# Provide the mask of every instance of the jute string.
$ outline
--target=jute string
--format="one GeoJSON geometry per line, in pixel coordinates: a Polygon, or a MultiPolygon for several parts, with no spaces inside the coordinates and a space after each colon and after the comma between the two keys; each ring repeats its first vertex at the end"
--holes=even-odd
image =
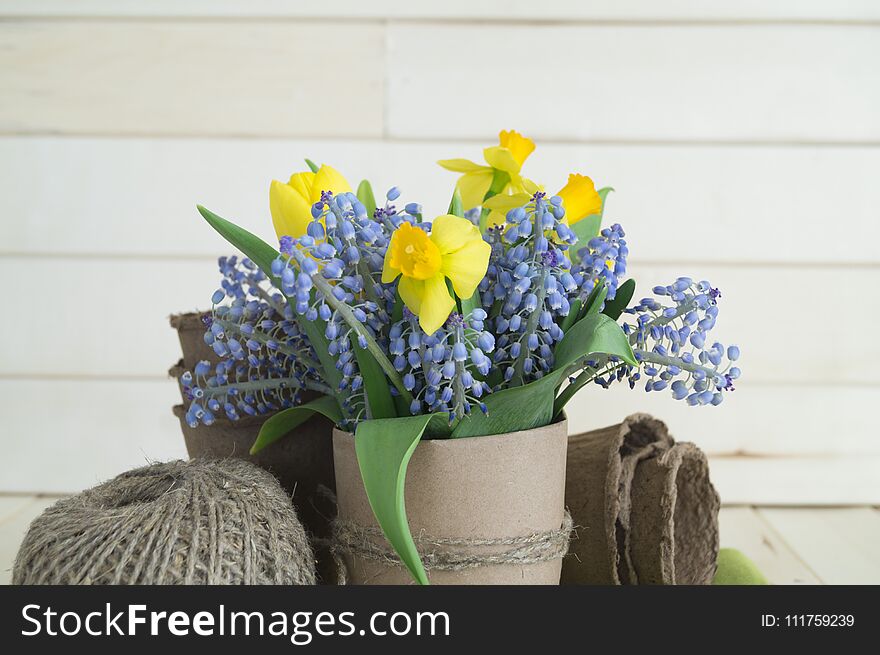
{"type": "MultiPolygon", "coordinates": [[[[528,565],[563,558],[568,551],[573,524],[570,513],[566,510],[562,524],[558,529],[511,537],[487,538],[453,538],[428,535],[423,531],[413,537],[426,570],[459,571],[488,565],[528,565]],[[484,553],[472,552],[473,549],[490,550],[484,553]]],[[[328,544],[338,567],[338,584],[346,584],[347,574],[342,555],[350,555],[368,560],[378,561],[388,566],[403,566],[400,558],[388,545],[380,528],[364,526],[338,518],[332,523],[332,537],[328,544]]]]}
{"type": "Polygon", "coordinates": [[[269,473],[240,459],[159,463],[130,471],[94,488],[56,503],[33,522],[18,553],[12,577],[15,584],[262,584],[315,585],[314,556],[288,496],[269,473]]]}

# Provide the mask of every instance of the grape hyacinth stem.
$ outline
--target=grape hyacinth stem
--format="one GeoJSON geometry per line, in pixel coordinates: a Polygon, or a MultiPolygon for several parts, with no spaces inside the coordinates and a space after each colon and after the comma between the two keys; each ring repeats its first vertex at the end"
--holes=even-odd
{"type": "Polygon", "coordinates": [[[312,390],[323,394],[330,395],[334,393],[330,387],[320,382],[312,380],[302,380],[291,377],[283,378],[264,378],[256,381],[236,383],[214,387],[204,387],[203,391],[206,399],[211,397],[224,396],[234,389],[239,392],[258,391],[288,387],[312,390]]]}
{"type": "MultiPolygon", "coordinates": [[[[366,349],[370,352],[403,399],[408,405],[413,400],[409,391],[404,387],[402,379],[373,337],[360,321],[355,317],[351,308],[345,303],[338,300],[333,293],[333,287],[319,275],[313,275],[312,281],[316,288],[322,295],[326,303],[336,311],[339,315],[358,336],[363,338],[366,345],[366,349]]],[[[299,257],[305,256],[295,251],[293,252],[299,257]]]]}

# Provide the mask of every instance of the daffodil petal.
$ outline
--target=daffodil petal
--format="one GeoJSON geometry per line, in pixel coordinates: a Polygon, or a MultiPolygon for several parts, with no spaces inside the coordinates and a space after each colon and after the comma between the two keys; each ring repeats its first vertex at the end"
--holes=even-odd
{"type": "Polygon", "coordinates": [[[470,173],[466,173],[460,177],[457,183],[457,187],[461,195],[463,208],[467,210],[481,205],[485,196],[489,189],[493,178],[493,172],[491,168],[485,169],[470,173]]]}
{"type": "Polygon", "coordinates": [[[450,171],[464,173],[476,172],[482,170],[488,170],[488,167],[481,165],[469,160],[461,158],[457,158],[455,159],[439,160],[437,163],[445,169],[450,171]]]}
{"type": "Polygon", "coordinates": [[[481,238],[472,240],[456,251],[443,256],[441,270],[452,283],[457,296],[464,299],[470,298],[486,274],[491,248],[489,244],[481,238]]]}
{"type": "MultiPolygon", "coordinates": [[[[392,255],[392,250],[390,246],[386,251],[383,267],[381,280],[384,285],[392,282],[401,274],[401,270],[391,265],[392,255]]],[[[392,234],[392,240],[394,237],[392,234]]]]}
{"type": "Polygon", "coordinates": [[[425,281],[403,276],[398,285],[398,292],[408,309],[418,316],[420,310],[425,289],[425,281]]]}
{"type": "Polygon", "coordinates": [[[269,201],[270,211],[278,239],[284,236],[289,236],[297,238],[306,234],[307,226],[312,219],[310,211],[310,202],[292,187],[274,179],[270,186],[269,201]]]}
{"type": "Polygon", "coordinates": [[[499,146],[485,148],[483,152],[485,160],[494,168],[513,174],[518,174],[521,169],[521,164],[516,160],[511,151],[506,148],[499,146]]]}
{"type": "Polygon", "coordinates": [[[419,323],[425,333],[430,335],[437,331],[446,321],[455,306],[455,301],[449,293],[444,275],[439,275],[423,281],[423,291],[420,306],[418,311],[419,323]]]}
{"type": "Polygon", "coordinates": [[[487,227],[495,228],[496,227],[506,225],[506,213],[495,210],[492,210],[488,215],[486,221],[487,227]]]}
{"type": "Polygon", "coordinates": [[[544,186],[538,184],[531,180],[527,178],[521,178],[520,182],[525,191],[531,198],[536,192],[544,190],[544,186]]]}
{"type": "Polygon", "coordinates": [[[479,229],[467,219],[451,215],[444,215],[436,218],[432,221],[430,239],[438,248],[442,255],[458,250],[472,240],[482,240],[479,229]]]}
{"type": "Polygon", "coordinates": [[[483,203],[483,207],[503,212],[505,213],[510,210],[517,207],[521,207],[529,203],[531,199],[531,195],[524,193],[517,193],[513,194],[500,194],[490,198],[483,203]]]}
{"type": "Polygon", "coordinates": [[[312,204],[320,200],[322,191],[330,191],[335,194],[342,193],[351,193],[352,189],[347,181],[341,173],[327,164],[323,164],[315,174],[311,190],[310,200],[312,204]]]}

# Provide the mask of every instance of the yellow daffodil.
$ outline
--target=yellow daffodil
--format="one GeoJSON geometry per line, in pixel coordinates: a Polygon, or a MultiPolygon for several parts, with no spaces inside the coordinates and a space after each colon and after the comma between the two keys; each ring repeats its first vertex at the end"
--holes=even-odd
{"type": "MultiPolygon", "coordinates": [[[[572,225],[586,217],[600,212],[602,208],[602,199],[599,195],[591,178],[577,173],[573,173],[569,175],[567,184],[555,194],[562,198],[565,215],[563,222],[572,225]]],[[[488,219],[488,225],[493,226],[505,223],[506,213],[511,209],[523,206],[530,201],[531,193],[502,194],[496,195],[484,202],[484,207],[491,209],[488,219]]]]}
{"type": "Polygon", "coordinates": [[[602,206],[602,199],[599,195],[591,178],[577,173],[573,173],[569,175],[567,184],[555,194],[562,198],[565,211],[565,220],[570,226],[588,216],[600,213],[602,206]]]}
{"type": "Polygon", "coordinates": [[[483,204],[483,199],[491,187],[496,170],[508,173],[509,181],[498,193],[513,193],[522,192],[535,185],[521,176],[522,165],[535,148],[534,142],[513,130],[499,132],[499,145],[484,149],[483,154],[488,166],[482,165],[466,159],[439,160],[438,164],[447,170],[462,173],[456,185],[461,195],[463,208],[470,209],[483,204]]]}
{"type": "Polygon", "coordinates": [[[459,298],[470,298],[486,273],[491,247],[483,239],[477,227],[466,219],[451,215],[444,215],[433,220],[430,236],[422,229],[405,222],[393,233],[385,257],[382,278],[382,283],[391,283],[400,276],[398,291],[406,306],[419,317],[419,323],[426,334],[432,334],[443,325],[455,306],[455,302],[447,286],[447,278],[459,298]]]}
{"type": "Polygon", "coordinates": [[[270,210],[276,233],[279,239],[283,236],[299,237],[305,235],[308,224],[312,221],[311,206],[320,199],[322,191],[330,191],[334,193],[351,192],[352,190],[345,178],[335,169],[324,163],[316,173],[309,171],[294,173],[286,184],[276,180],[272,181],[270,187],[270,210]]]}

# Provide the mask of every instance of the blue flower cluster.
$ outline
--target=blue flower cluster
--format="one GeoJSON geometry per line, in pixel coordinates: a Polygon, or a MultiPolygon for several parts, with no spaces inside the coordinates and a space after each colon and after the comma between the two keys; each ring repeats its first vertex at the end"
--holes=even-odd
{"type": "Polygon", "coordinates": [[[680,277],[670,285],[653,287],[655,296],[671,302],[661,303],[655,298],[643,298],[636,306],[625,311],[636,318],[635,323],[625,323],[623,329],[630,337],[636,357],[642,364],[641,368],[617,371],[617,377],[626,376],[632,388],[644,375],[646,391],[661,391],[669,388],[674,399],[686,401],[689,405],[719,405],[723,400],[724,392],[734,390],[734,382],[740,375],[740,369],[732,364],[739,359],[740,349],[733,345],[726,348],[722,343],[710,340],[709,334],[715,325],[718,314],[717,302],[722,294],[706,280],[696,282],[687,277],[680,277]]]}
{"type": "Polygon", "coordinates": [[[270,290],[266,277],[249,259],[240,260],[235,256],[220,258],[219,265],[222,276],[221,287],[213,294],[214,311],[203,318],[207,329],[203,339],[221,359],[217,365],[201,360],[193,370],[184,373],[180,381],[191,402],[184,418],[192,428],[201,423],[209,425],[221,414],[234,421],[244,415],[258,415],[299,404],[303,389],[327,390],[319,379],[312,347],[301,333],[292,313],[281,294],[270,290]],[[230,304],[219,305],[228,299],[230,304]]]}
{"type": "Polygon", "coordinates": [[[466,319],[461,314],[453,313],[442,328],[431,335],[426,335],[419,326],[417,318],[405,308],[403,319],[393,324],[390,331],[389,351],[392,356],[395,369],[403,374],[403,386],[414,396],[410,409],[413,414],[428,412],[448,412],[450,422],[470,413],[474,404],[484,412],[488,411],[481,398],[492,390],[486,382],[475,378],[475,374],[483,378],[490,372],[491,362],[489,355],[495,348],[495,337],[483,328],[487,314],[482,308],[475,308],[466,319]]]}
{"type": "Polygon", "coordinates": [[[620,278],[625,272],[628,252],[622,228],[618,225],[603,230],[580,251],[580,259],[573,264],[569,252],[578,237],[564,221],[565,211],[558,195],[547,199],[543,192],[537,192],[527,206],[513,209],[506,215],[506,224],[490,231],[489,239],[494,248],[486,276],[479,288],[484,306],[496,308],[498,314],[489,321],[498,341],[492,362],[503,371],[499,383],[524,383],[542,377],[553,365],[553,347],[564,335],[559,323],[571,312],[573,302],[583,303],[597,284],[607,284],[609,300],[614,297],[620,278]]]}
{"type": "MultiPolygon", "coordinates": [[[[394,284],[381,283],[384,258],[392,234],[404,221],[430,232],[418,203],[395,207],[401,193],[394,187],[386,195],[386,203],[371,213],[354,193],[321,193],[304,236],[280,239],[280,256],[271,263],[271,280],[248,259],[220,258],[221,285],[212,298],[214,309],[206,319],[205,339],[220,359],[220,363],[201,362],[180,379],[191,401],[186,417],[188,425],[209,424],[222,415],[230,419],[267,413],[300,403],[306,390],[338,397],[347,428],[370,416],[355,347],[381,349],[392,395],[405,396],[412,414],[443,412],[454,422],[478,409],[486,413],[485,395],[506,387],[526,384],[542,377],[554,366],[554,350],[568,326],[598,285],[607,288],[607,299],[613,299],[627,268],[628,249],[623,228],[616,223],[582,244],[567,223],[561,199],[537,192],[526,205],[507,212],[505,224],[489,229],[484,237],[492,247],[487,273],[478,286],[478,307],[465,298],[438,331],[428,336],[419,326],[419,319],[402,306],[394,284]],[[325,340],[313,344],[305,333],[313,329],[303,323],[319,324],[325,340]],[[339,373],[328,383],[325,354],[339,373]]],[[[673,396],[692,405],[718,405],[741,373],[735,365],[740,350],[709,339],[717,317],[719,292],[707,282],[680,278],[625,311],[633,319],[623,324],[640,366],[630,367],[613,357],[599,357],[577,363],[570,393],[591,380],[603,386],[626,379],[632,388],[643,380],[646,391],[670,390],[673,396]]],[[[479,211],[466,215],[473,222],[479,222],[479,211]]]]}

